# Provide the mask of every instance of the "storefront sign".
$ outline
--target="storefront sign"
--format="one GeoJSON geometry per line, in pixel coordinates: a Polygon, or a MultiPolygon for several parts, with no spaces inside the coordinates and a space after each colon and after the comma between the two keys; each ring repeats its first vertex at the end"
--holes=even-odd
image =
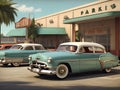
{"type": "Polygon", "coordinates": [[[117,7],[115,3],[114,3],[110,5],[107,5],[95,8],[88,9],[80,11],[80,15],[81,15],[84,16],[82,15],[87,15],[100,12],[105,11],[107,11],[111,9],[112,10],[116,8],[117,7]]]}
{"type": "Polygon", "coordinates": [[[85,35],[102,35],[107,34],[107,30],[97,29],[95,30],[89,30],[85,32],[85,35]]]}

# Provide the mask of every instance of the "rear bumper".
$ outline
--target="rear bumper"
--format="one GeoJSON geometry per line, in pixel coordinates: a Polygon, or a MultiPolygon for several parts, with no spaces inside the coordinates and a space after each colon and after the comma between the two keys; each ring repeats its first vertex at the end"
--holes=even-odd
{"type": "Polygon", "coordinates": [[[28,67],[27,69],[32,72],[40,74],[41,74],[54,75],[56,74],[56,72],[51,70],[42,70],[38,68],[34,68],[28,67]]]}

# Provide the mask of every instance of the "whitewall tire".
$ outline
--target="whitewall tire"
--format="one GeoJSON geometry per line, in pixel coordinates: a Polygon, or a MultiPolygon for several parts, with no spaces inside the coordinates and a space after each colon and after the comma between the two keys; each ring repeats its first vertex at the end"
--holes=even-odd
{"type": "Polygon", "coordinates": [[[15,62],[11,64],[13,65],[12,66],[16,67],[20,66],[20,63],[15,62]]]}
{"type": "Polygon", "coordinates": [[[60,64],[57,68],[56,71],[56,75],[59,79],[63,79],[67,77],[69,73],[69,71],[68,67],[64,64],[60,64]]]}
{"type": "Polygon", "coordinates": [[[111,72],[111,68],[106,68],[105,71],[107,73],[111,72]]]}

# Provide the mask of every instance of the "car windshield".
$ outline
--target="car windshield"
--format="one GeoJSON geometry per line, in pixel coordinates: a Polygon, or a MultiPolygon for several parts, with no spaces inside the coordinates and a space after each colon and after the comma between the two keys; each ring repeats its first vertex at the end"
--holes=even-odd
{"type": "Polygon", "coordinates": [[[21,50],[23,47],[20,45],[14,45],[9,49],[14,49],[21,50]]]}
{"type": "Polygon", "coordinates": [[[56,51],[67,51],[72,52],[76,52],[77,48],[77,46],[73,45],[60,45],[57,49],[56,51]]]}

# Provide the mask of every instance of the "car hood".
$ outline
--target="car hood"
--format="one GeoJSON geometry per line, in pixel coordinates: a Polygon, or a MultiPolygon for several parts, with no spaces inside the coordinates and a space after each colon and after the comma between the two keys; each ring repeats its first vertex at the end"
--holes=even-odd
{"type": "Polygon", "coordinates": [[[55,52],[51,52],[39,53],[30,55],[31,58],[32,56],[32,60],[36,60],[36,58],[40,58],[41,62],[43,60],[44,61],[48,59],[48,58],[52,58],[52,60],[56,60],[65,59],[69,59],[70,57],[70,59],[75,57],[75,55],[76,53],[65,51],[66,52],[60,51],[53,51],[55,52]]]}
{"type": "Polygon", "coordinates": [[[87,58],[91,59],[95,58],[93,59],[98,58],[103,54],[106,54],[104,53],[93,54],[89,54],[85,53],[87,54],[82,53],[78,53],[66,51],[56,51],[52,52],[47,52],[43,53],[31,54],[30,57],[32,57],[32,61],[37,60],[39,60],[45,62],[49,59],[56,60],[68,60],[81,59],[79,58],[84,59],[89,59],[87,58]]]}

